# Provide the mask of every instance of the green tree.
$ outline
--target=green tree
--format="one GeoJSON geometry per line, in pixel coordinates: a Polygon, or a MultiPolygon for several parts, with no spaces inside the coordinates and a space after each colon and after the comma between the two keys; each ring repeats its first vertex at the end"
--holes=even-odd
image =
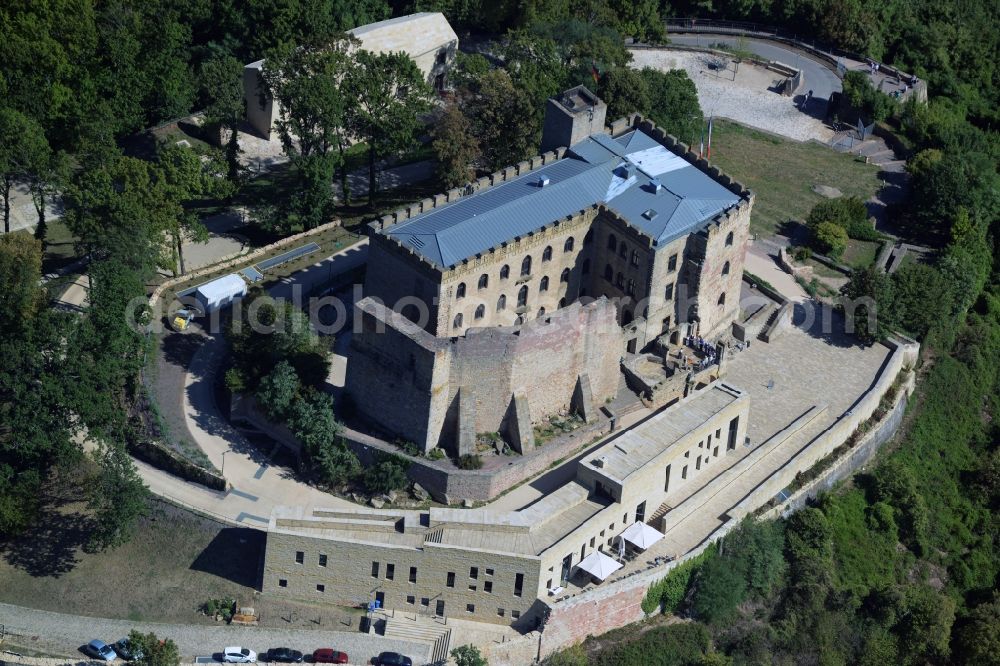
{"type": "Polygon", "coordinates": [[[31,178],[38,178],[47,171],[46,165],[51,161],[50,149],[41,126],[30,117],[10,108],[0,108],[0,196],[3,200],[4,229],[5,235],[10,233],[10,217],[12,192],[16,182],[28,182],[31,178]]]}
{"type": "MultiPolygon", "coordinates": [[[[266,86],[281,111],[275,124],[285,152],[289,157],[297,185],[294,194],[278,204],[275,226],[286,232],[299,225],[306,230],[328,221],[334,203],[332,183],[337,167],[344,165],[343,153],[347,139],[345,132],[350,105],[357,104],[347,82],[356,68],[350,51],[358,41],[345,35],[321,43],[291,48],[280,54],[275,54],[266,61],[263,76],[266,86]]],[[[346,184],[346,172],[341,175],[346,184]]]]}
{"type": "Polygon", "coordinates": [[[100,468],[98,479],[91,492],[90,505],[94,513],[94,525],[87,545],[94,550],[121,545],[130,539],[136,520],[147,513],[148,490],[138,475],[123,443],[105,440],[101,451],[97,458],[100,468]]]}
{"type": "Polygon", "coordinates": [[[865,240],[877,240],[880,236],[869,222],[867,207],[858,197],[840,197],[833,199],[826,199],[816,204],[812,209],[806,219],[806,225],[815,232],[822,223],[831,223],[843,228],[850,238],[865,240]]]}
{"type": "Polygon", "coordinates": [[[448,189],[470,182],[474,177],[474,164],[480,154],[478,142],[473,134],[470,122],[455,104],[448,106],[439,117],[432,130],[432,147],[436,155],[438,177],[448,189]]]}
{"type": "Polygon", "coordinates": [[[682,141],[694,143],[700,137],[704,120],[697,96],[697,91],[693,82],[684,70],[672,70],[665,72],[646,68],[640,71],[648,91],[649,107],[643,110],[644,114],[667,132],[682,141]]]}
{"type": "Polygon", "coordinates": [[[957,655],[962,663],[972,666],[1000,666],[1000,599],[995,594],[993,600],[981,603],[970,610],[965,621],[958,630],[955,642],[957,655]]]}
{"type": "Polygon", "coordinates": [[[647,115],[651,108],[648,86],[646,80],[638,70],[625,67],[612,69],[605,73],[601,80],[599,93],[608,106],[607,115],[609,120],[621,118],[636,112],[647,115]]]}
{"type": "Polygon", "coordinates": [[[832,222],[820,222],[815,228],[812,233],[811,242],[816,251],[835,259],[840,257],[843,253],[847,246],[849,239],[847,231],[842,227],[832,222]]]}
{"type": "Polygon", "coordinates": [[[488,661],[481,654],[478,648],[470,644],[460,646],[451,650],[451,656],[457,666],[488,666],[488,661]]]}
{"type": "Polygon", "coordinates": [[[539,128],[535,121],[531,101],[526,93],[516,88],[509,74],[502,70],[492,70],[479,80],[479,92],[466,102],[465,109],[482,152],[483,159],[489,169],[496,170],[523,160],[535,151],[540,137],[539,128]]]}
{"type": "Polygon", "coordinates": [[[762,599],[768,599],[782,584],[788,569],[784,557],[784,533],[783,524],[778,521],[762,521],[746,520],[725,538],[723,551],[724,558],[734,570],[738,571],[745,577],[748,590],[762,599]]]}
{"type": "Polygon", "coordinates": [[[131,662],[140,666],[180,666],[180,655],[177,645],[170,639],[160,639],[153,633],[144,633],[134,630],[129,633],[128,639],[130,646],[139,656],[131,662]]]}
{"type": "Polygon", "coordinates": [[[853,325],[853,332],[863,343],[870,344],[884,338],[891,331],[894,320],[892,283],[880,269],[871,266],[866,268],[852,271],[850,280],[841,290],[842,303],[849,325],[853,325]]]}
{"type": "Polygon", "coordinates": [[[299,379],[294,369],[288,362],[283,360],[278,363],[260,382],[255,395],[258,404],[271,421],[281,421],[286,418],[292,405],[296,398],[300,388],[299,379]]]}
{"type": "Polygon", "coordinates": [[[726,558],[717,556],[708,560],[700,570],[695,584],[692,608],[697,617],[710,624],[718,624],[733,617],[739,604],[743,602],[747,593],[747,584],[743,573],[726,558]]]}
{"type": "Polygon", "coordinates": [[[243,67],[237,59],[230,55],[216,54],[202,64],[199,78],[203,98],[207,101],[204,110],[204,119],[207,125],[220,133],[229,132],[225,144],[225,152],[227,167],[227,176],[231,184],[235,187],[239,186],[241,168],[239,157],[241,150],[238,143],[238,128],[245,115],[242,83],[243,67]]]}
{"type": "Polygon", "coordinates": [[[417,116],[429,109],[431,92],[415,62],[405,53],[373,53],[361,49],[354,54],[356,66],[349,70],[343,81],[343,89],[354,100],[347,112],[348,126],[355,135],[364,139],[368,146],[369,206],[373,208],[377,191],[377,161],[404,150],[413,144],[421,124],[417,116]]]}
{"type": "Polygon", "coordinates": [[[408,484],[407,471],[409,466],[405,459],[389,454],[382,454],[374,465],[370,466],[365,472],[363,482],[370,493],[386,493],[404,488],[408,484]]]}

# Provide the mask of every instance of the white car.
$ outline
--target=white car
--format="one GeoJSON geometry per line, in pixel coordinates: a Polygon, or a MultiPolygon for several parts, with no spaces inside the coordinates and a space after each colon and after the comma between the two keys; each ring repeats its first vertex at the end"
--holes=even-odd
{"type": "Polygon", "coordinates": [[[257,653],[247,648],[235,647],[225,647],[223,654],[223,661],[227,663],[255,663],[257,660],[257,653]]]}

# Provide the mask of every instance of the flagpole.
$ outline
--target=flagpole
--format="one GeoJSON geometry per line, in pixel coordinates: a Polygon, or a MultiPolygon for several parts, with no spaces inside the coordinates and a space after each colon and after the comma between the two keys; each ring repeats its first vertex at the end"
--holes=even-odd
{"type": "Polygon", "coordinates": [[[706,158],[710,160],[711,158],[711,143],[713,122],[714,116],[710,116],[708,124],[708,136],[707,153],[706,158]]]}

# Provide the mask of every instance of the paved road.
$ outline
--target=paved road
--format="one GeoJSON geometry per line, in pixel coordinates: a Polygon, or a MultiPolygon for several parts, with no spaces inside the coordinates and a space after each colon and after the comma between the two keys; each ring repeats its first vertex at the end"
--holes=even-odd
{"type": "MultiPolygon", "coordinates": [[[[829,67],[803,52],[768,41],[756,39],[746,39],[739,45],[766,59],[779,61],[790,66],[803,69],[804,83],[801,90],[812,90],[816,99],[828,100],[831,94],[842,90],[841,81],[829,67]]],[[[731,35],[694,34],[686,33],[678,34],[672,32],[669,36],[671,43],[679,45],[707,47],[711,44],[723,43],[735,48],[739,39],[731,35]]]]}
{"type": "Polygon", "coordinates": [[[18,646],[69,657],[81,657],[78,648],[96,637],[110,643],[124,637],[133,629],[157,634],[161,638],[169,637],[176,643],[182,656],[188,658],[203,655],[214,655],[227,646],[236,645],[247,647],[261,653],[270,648],[287,646],[308,653],[320,647],[331,647],[347,652],[354,664],[367,663],[381,651],[397,651],[411,656],[415,663],[426,663],[430,658],[431,645],[388,639],[377,635],[321,629],[289,629],[219,625],[192,625],[139,622],[68,615],[4,604],[0,604],[0,622],[18,646]]]}

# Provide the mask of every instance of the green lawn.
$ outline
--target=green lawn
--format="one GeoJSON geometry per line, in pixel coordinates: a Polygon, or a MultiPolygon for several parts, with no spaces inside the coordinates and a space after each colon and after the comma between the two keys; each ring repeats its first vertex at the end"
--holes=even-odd
{"type": "Polygon", "coordinates": [[[853,157],[812,142],[796,142],[725,121],[720,121],[714,124],[712,148],[712,163],[754,191],[757,195],[751,219],[751,231],[764,237],[774,235],[788,220],[803,221],[814,205],[824,198],[811,190],[815,184],[838,188],[846,196],[857,196],[866,201],[878,188],[878,166],[865,164],[853,157]]]}
{"type": "Polygon", "coordinates": [[[842,263],[846,264],[854,268],[866,268],[874,263],[881,248],[881,243],[872,241],[864,241],[852,239],[848,242],[847,247],[841,259],[842,263]]]}

